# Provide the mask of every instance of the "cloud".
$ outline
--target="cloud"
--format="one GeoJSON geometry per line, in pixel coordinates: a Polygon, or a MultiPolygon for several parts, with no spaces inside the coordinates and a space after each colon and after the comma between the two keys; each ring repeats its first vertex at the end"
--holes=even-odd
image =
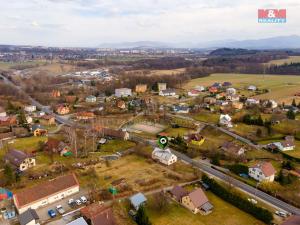
{"type": "Polygon", "coordinates": [[[209,0],[122,0],[12,0],[1,2],[0,43],[20,44],[39,44],[61,46],[96,46],[102,43],[114,41],[118,42],[151,40],[156,41],[179,42],[200,42],[224,39],[240,39],[259,38],[279,35],[300,34],[300,30],[298,29],[300,16],[299,14],[300,6],[299,0],[264,0],[209,0]],[[257,24],[257,9],[269,7],[287,8],[288,24],[257,24]]]}

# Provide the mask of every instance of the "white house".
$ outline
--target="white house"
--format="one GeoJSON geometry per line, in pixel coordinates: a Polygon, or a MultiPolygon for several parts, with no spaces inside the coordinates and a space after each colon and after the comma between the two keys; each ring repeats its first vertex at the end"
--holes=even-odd
{"type": "Polygon", "coordinates": [[[266,181],[273,182],[274,180],[276,171],[273,166],[270,162],[260,162],[253,166],[249,167],[248,174],[251,177],[256,180],[260,182],[262,181],[266,181]]]}
{"type": "Polygon", "coordinates": [[[276,101],[272,100],[267,100],[269,101],[265,101],[263,104],[264,107],[269,107],[273,109],[278,107],[278,103],[276,101]]]}
{"type": "Polygon", "coordinates": [[[35,158],[31,155],[19,150],[14,149],[10,149],[5,155],[3,159],[4,159],[5,163],[6,163],[10,164],[13,168],[18,170],[20,171],[24,171],[30,168],[35,166],[36,164],[35,158]]]}
{"type": "Polygon", "coordinates": [[[188,92],[188,96],[193,97],[199,96],[200,92],[199,90],[194,90],[196,89],[192,90],[188,92]]]}
{"type": "Polygon", "coordinates": [[[71,174],[62,176],[39,184],[35,186],[29,188],[23,189],[13,194],[13,198],[15,206],[19,213],[20,214],[24,212],[29,208],[33,209],[37,209],[41,207],[55,202],[74,194],[79,192],[79,184],[75,174],[71,174]]]}
{"type": "Polygon", "coordinates": [[[176,94],[175,90],[173,89],[165,89],[167,90],[163,90],[159,92],[159,95],[162,96],[175,96],[176,94]]]}
{"type": "Polygon", "coordinates": [[[233,127],[232,124],[231,120],[233,119],[227,114],[221,114],[220,116],[219,123],[220,125],[225,126],[230,128],[233,127]]]}
{"type": "Polygon", "coordinates": [[[91,96],[87,96],[85,100],[87,103],[95,103],[97,100],[96,96],[90,95],[91,96]]]}
{"type": "Polygon", "coordinates": [[[190,108],[188,106],[180,105],[176,105],[174,106],[173,107],[173,111],[177,113],[186,113],[184,114],[189,113],[190,108]]]}
{"type": "Polygon", "coordinates": [[[160,162],[166,165],[170,165],[176,162],[177,162],[177,156],[173,154],[170,150],[171,149],[166,149],[164,150],[156,147],[153,151],[152,154],[152,158],[159,161],[160,162]]]}
{"type": "Polygon", "coordinates": [[[132,95],[132,90],[128,88],[121,88],[119,89],[115,89],[115,96],[120,98],[121,97],[128,97],[132,95]]]}
{"type": "Polygon", "coordinates": [[[285,140],[281,142],[276,142],[271,144],[273,145],[281,151],[287,151],[294,150],[296,146],[295,147],[294,137],[290,136],[286,136],[288,137],[285,137],[285,140]]]}
{"type": "Polygon", "coordinates": [[[0,107],[0,117],[6,117],[7,115],[6,110],[5,112],[4,108],[0,107]]]}
{"type": "Polygon", "coordinates": [[[226,100],[229,101],[234,102],[235,101],[239,101],[240,98],[239,95],[235,95],[237,94],[233,95],[228,95],[226,96],[226,100]]]}
{"type": "Polygon", "coordinates": [[[248,88],[249,91],[256,91],[257,89],[257,87],[253,85],[250,85],[248,88]]]}
{"type": "Polygon", "coordinates": [[[226,90],[226,94],[229,95],[236,95],[237,92],[235,88],[227,88],[226,90]]]}
{"type": "Polygon", "coordinates": [[[259,104],[259,100],[254,99],[252,98],[248,98],[245,103],[247,106],[255,105],[259,104]]]}
{"type": "Polygon", "coordinates": [[[194,90],[200,91],[201,92],[205,91],[205,87],[203,86],[196,86],[194,90]]]}
{"type": "Polygon", "coordinates": [[[36,111],[36,106],[34,105],[27,105],[29,106],[25,106],[24,109],[26,112],[31,113],[36,111]]]}
{"type": "Polygon", "coordinates": [[[30,124],[33,122],[33,118],[32,117],[27,115],[26,118],[27,123],[30,124]]]}

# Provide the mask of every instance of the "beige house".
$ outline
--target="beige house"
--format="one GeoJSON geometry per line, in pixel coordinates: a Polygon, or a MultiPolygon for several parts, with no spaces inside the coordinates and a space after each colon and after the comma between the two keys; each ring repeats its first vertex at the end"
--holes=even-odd
{"type": "Polygon", "coordinates": [[[145,93],[147,90],[147,85],[145,84],[138,84],[137,86],[136,84],[135,91],[137,93],[145,93]]]}
{"type": "Polygon", "coordinates": [[[205,194],[201,188],[197,188],[197,189],[182,197],[181,202],[183,206],[184,206],[193,212],[194,214],[199,213],[203,214],[207,214],[211,212],[213,208],[212,204],[211,204],[205,194]]]}
{"type": "Polygon", "coordinates": [[[19,150],[13,149],[12,149],[8,151],[8,152],[4,157],[4,161],[9,164],[16,169],[22,171],[24,171],[30,168],[35,166],[36,164],[35,158],[31,155],[19,150]]]}
{"type": "Polygon", "coordinates": [[[165,83],[158,83],[158,89],[159,93],[161,91],[163,91],[167,89],[167,84],[165,83]]]}
{"type": "Polygon", "coordinates": [[[255,165],[250,167],[249,168],[248,175],[254,179],[260,182],[263,181],[273,182],[275,178],[276,171],[272,164],[269,162],[260,162],[255,165]]]}
{"type": "Polygon", "coordinates": [[[75,174],[70,174],[68,175],[62,176],[42,183],[32,187],[21,190],[15,193],[14,194],[13,198],[15,206],[19,213],[20,214],[24,212],[29,208],[33,209],[37,209],[60,200],[66,197],[74,194],[79,192],[79,184],[75,174]]]}

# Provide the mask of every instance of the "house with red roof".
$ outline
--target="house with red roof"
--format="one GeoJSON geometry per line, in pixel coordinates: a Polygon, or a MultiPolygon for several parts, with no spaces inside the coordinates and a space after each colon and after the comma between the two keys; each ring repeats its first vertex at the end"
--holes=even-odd
{"type": "Polygon", "coordinates": [[[276,171],[272,164],[269,162],[260,162],[250,167],[249,166],[248,175],[251,177],[256,180],[260,182],[263,181],[273,182],[275,178],[276,171]]]}

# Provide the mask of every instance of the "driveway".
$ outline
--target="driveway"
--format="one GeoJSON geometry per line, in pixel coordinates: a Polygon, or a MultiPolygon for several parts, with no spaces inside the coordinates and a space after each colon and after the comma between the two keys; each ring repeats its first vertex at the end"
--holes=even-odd
{"type": "Polygon", "coordinates": [[[51,221],[51,219],[48,214],[48,210],[52,209],[56,211],[58,218],[58,213],[55,209],[57,205],[61,205],[66,212],[73,211],[74,209],[75,208],[71,208],[68,204],[68,200],[72,198],[74,199],[74,200],[79,198],[84,195],[84,196],[88,197],[88,192],[85,190],[80,190],[80,192],[73,195],[67,197],[61,200],[48,205],[44,207],[40,208],[36,210],[38,215],[40,218],[41,223],[45,223],[46,222],[51,221]]]}

